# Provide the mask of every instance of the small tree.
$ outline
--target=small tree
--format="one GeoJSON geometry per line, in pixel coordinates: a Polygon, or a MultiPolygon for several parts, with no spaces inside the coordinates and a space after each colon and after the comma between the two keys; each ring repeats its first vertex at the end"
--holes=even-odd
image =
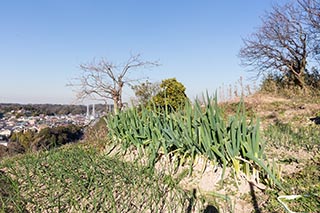
{"type": "Polygon", "coordinates": [[[185,88],[183,84],[179,82],[174,78],[170,78],[170,79],[163,80],[161,84],[160,85],[160,91],[157,95],[152,98],[153,103],[158,107],[162,108],[163,109],[167,107],[170,110],[175,110],[179,109],[185,105],[185,103],[188,99],[185,93],[186,88],[185,88]]]}
{"type": "Polygon", "coordinates": [[[137,85],[132,86],[132,90],[133,89],[138,100],[138,104],[145,106],[151,101],[152,97],[156,95],[160,90],[160,88],[159,83],[152,83],[147,80],[147,81],[137,85]]]}
{"type": "Polygon", "coordinates": [[[105,59],[101,59],[98,63],[94,61],[90,63],[80,65],[81,70],[83,71],[82,75],[73,82],[69,83],[68,86],[77,87],[77,98],[80,100],[90,97],[94,99],[104,101],[106,104],[109,99],[113,100],[115,112],[122,110],[123,106],[122,95],[124,86],[135,80],[128,78],[127,77],[131,71],[140,68],[148,68],[160,65],[156,62],[146,61],[141,60],[139,54],[137,55],[133,55],[122,65],[116,65],[105,59]]]}

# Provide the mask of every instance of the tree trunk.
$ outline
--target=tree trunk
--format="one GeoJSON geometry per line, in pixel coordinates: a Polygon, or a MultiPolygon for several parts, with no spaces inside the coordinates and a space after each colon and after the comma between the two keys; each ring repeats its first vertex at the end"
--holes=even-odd
{"type": "Polygon", "coordinates": [[[306,88],[305,87],[305,75],[306,63],[306,59],[304,59],[306,58],[302,59],[300,63],[301,63],[298,75],[295,75],[296,82],[298,86],[302,89],[306,88]]]}
{"type": "Polygon", "coordinates": [[[114,105],[114,113],[117,114],[118,114],[119,110],[118,101],[116,96],[113,97],[114,105]]]}
{"type": "Polygon", "coordinates": [[[305,87],[305,84],[304,75],[298,75],[300,76],[295,76],[295,84],[297,85],[302,89],[306,88],[305,87]]]}

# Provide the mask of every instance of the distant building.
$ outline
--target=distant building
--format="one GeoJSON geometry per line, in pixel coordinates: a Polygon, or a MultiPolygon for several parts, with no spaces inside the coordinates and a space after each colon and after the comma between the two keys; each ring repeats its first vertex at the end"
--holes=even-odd
{"type": "Polygon", "coordinates": [[[106,107],[106,113],[110,113],[114,112],[114,105],[112,104],[107,104],[106,107]]]}
{"type": "Polygon", "coordinates": [[[90,115],[90,105],[87,105],[86,120],[88,122],[89,122],[96,119],[97,117],[95,110],[95,106],[93,103],[92,107],[92,111],[90,115]]]}
{"type": "Polygon", "coordinates": [[[0,136],[6,136],[4,137],[9,138],[11,136],[12,132],[11,130],[7,129],[4,129],[0,130],[0,136]]]}
{"type": "Polygon", "coordinates": [[[7,146],[8,144],[8,142],[6,141],[0,141],[0,145],[2,145],[7,146]]]}

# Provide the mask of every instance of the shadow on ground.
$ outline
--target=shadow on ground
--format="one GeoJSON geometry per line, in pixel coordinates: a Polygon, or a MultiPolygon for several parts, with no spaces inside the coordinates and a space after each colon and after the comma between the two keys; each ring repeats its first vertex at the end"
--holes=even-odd
{"type": "Polygon", "coordinates": [[[259,207],[256,195],[254,188],[254,187],[253,183],[249,182],[250,188],[250,193],[252,200],[252,204],[254,208],[254,212],[257,213],[261,213],[261,211],[259,207]]]}
{"type": "Polygon", "coordinates": [[[218,209],[215,207],[211,205],[208,205],[204,211],[203,213],[219,213],[218,209]]]}
{"type": "Polygon", "coordinates": [[[318,115],[317,117],[311,118],[309,119],[315,123],[315,124],[320,125],[320,118],[318,115]]]}

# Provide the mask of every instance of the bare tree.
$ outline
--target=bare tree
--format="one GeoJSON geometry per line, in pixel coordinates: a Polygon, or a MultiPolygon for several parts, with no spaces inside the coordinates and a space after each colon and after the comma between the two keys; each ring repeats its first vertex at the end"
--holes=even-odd
{"type": "Polygon", "coordinates": [[[319,62],[320,62],[320,56],[319,58],[320,52],[320,5],[320,1],[318,0],[298,0],[298,3],[300,7],[301,7],[303,11],[305,24],[308,26],[309,34],[311,42],[311,47],[313,48],[313,52],[312,56],[319,62]]]}
{"type": "Polygon", "coordinates": [[[305,19],[307,24],[308,24],[315,30],[316,30],[318,34],[320,30],[320,1],[318,0],[298,0],[298,4],[302,7],[305,13],[305,19]]]}
{"type": "Polygon", "coordinates": [[[308,35],[305,24],[303,22],[303,15],[301,12],[301,8],[293,4],[287,4],[283,6],[274,6],[271,12],[266,14],[266,15],[262,20],[262,26],[247,39],[243,39],[244,45],[240,51],[240,56],[243,65],[253,68],[252,70],[258,72],[258,76],[266,72],[276,72],[280,71],[283,75],[290,77],[295,84],[303,88],[305,84],[304,79],[305,71],[306,73],[307,60],[311,50],[308,45],[308,35]]]}
{"type": "Polygon", "coordinates": [[[93,62],[85,64],[81,64],[80,67],[83,72],[81,76],[74,79],[74,81],[69,83],[68,86],[76,87],[77,97],[78,100],[82,100],[88,97],[98,100],[104,101],[106,103],[108,99],[114,100],[113,101],[115,112],[121,111],[123,107],[122,95],[124,86],[131,83],[138,79],[133,79],[127,78],[130,72],[139,68],[149,68],[160,65],[155,61],[145,61],[141,60],[140,54],[135,55],[131,55],[129,59],[122,65],[116,65],[105,59],[102,59],[96,63],[95,59],[93,62]]]}

